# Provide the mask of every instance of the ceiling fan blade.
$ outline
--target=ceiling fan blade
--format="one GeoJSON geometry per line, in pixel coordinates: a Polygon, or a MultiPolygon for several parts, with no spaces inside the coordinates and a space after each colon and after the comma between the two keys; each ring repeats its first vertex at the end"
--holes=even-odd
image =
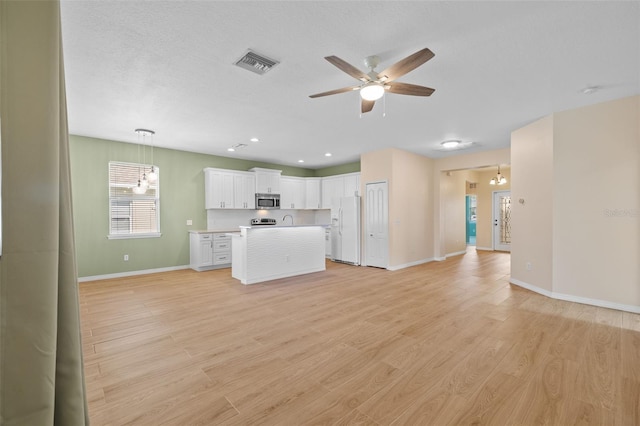
{"type": "Polygon", "coordinates": [[[370,101],[363,99],[362,98],[361,107],[361,112],[363,113],[370,112],[374,106],[375,102],[376,101],[370,101]]]}
{"type": "Polygon", "coordinates": [[[370,81],[370,77],[362,71],[336,56],[326,56],[325,59],[344,72],[359,80],[364,81],[370,81]]]}
{"type": "Polygon", "coordinates": [[[401,60],[378,74],[379,79],[386,77],[386,81],[392,81],[404,75],[418,67],[434,57],[434,53],[427,48],[421,50],[401,60]]]}
{"type": "Polygon", "coordinates": [[[405,83],[397,82],[386,83],[386,90],[391,93],[406,95],[421,96],[430,96],[435,90],[435,89],[423,86],[405,83]]]}
{"type": "Polygon", "coordinates": [[[337,94],[343,93],[351,91],[356,90],[360,87],[358,86],[350,86],[352,87],[347,87],[324,92],[315,94],[308,96],[311,98],[315,98],[320,97],[337,94]]]}

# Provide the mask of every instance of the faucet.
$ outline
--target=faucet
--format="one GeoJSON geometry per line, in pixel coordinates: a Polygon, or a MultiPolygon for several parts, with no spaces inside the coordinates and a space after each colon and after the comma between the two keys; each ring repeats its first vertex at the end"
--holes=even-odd
{"type": "Polygon", "coordinates": [[[291,214],[286,214],[283,218],[282,220],[284,225],[285,218],[286,219],[288,217],[292,218],[291,219],[291,225],[295,224],[294,223],[294,220],[291,214]]]}

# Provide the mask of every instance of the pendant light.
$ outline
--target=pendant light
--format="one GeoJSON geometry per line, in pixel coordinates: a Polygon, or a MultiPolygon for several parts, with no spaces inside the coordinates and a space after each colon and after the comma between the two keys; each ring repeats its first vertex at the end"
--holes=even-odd
{"type": "Polygon", "coordinates": [[[498,170],[497,175],[490,180],[490,185],[502,185],[506,183],[507,181],[505,177],[501,175],[500,171],[500,167],[498,165],[498,170]]]}
{"type": "Polygon", "coordinates": [[[139,128],[134,130],[138,136],[138,147],[141,143],[143,147],[143,167],[141,176],[138,182],[138,188],[142,188],[136,192],[136,188],[134,188],[134,193],[139,194],[144,194],[148,188],[151,183],[155,183],[157,180],[157,174],[152,164],[151,172],[148,176],[146,173],[146,166],[147,168],[146,159],[146,143],[147,134],[151,139],[155,133],[154,131],[146,129],[139,128]]]}
{"type": "Polygon", "coordinates": [[[158,176],[156,170],[155,172],[154,159],[154,146],[153,135],[156,133],[148,129],[148,131],[150,135],[151,157],[151,168],[150,172],[147,176],[147,179],[150,184],[153,184],[157,182],[158,176]]]}
{"type": "MultiPolygon", "coordinates": [[[[140,178],[140,144],[139,142],[137,146],[138,154],[138,170],[139,178],[137,184],[137,185],[132,188],[133,193],[137,195],[142,195],[146,193],[147,187],[142,182],[140,178]]],[[[140,141],[140,136],[138,133],[138,141],[140,141]]]]}

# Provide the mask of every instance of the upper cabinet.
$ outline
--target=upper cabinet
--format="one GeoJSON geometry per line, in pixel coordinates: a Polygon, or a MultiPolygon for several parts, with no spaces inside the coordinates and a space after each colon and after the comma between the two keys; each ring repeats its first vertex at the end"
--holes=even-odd
{"type": "Polygon", "coordinates": [[[259,168],[253,168],[249,170],[255,173],[256,181],[256,193],[270,193],[279,194],[281,190],[280,186],[281,172],[280,170],[267,169],[259,168]]]}
{"type": "Polygon", "coordinates": [[[332,199],[348,196],[360,195],[360,172],[318,178],[314,177],[309,178],[282,176],[280,170],[253,168],[249,172],[210,168],[204,168],[205,182],[205,209],[255,209],[255,193],[262,193],[280,194],[280,205],[282,209],[331,209],[332,199]]]}
{"type": "Polygon", "coordinates": [[[245,172],[238,172],[224,169],[204,168],[205,184],[205,209],[251,209],[255,208],[255,177],[253,173],[245,172]]]}
{"type": "Polygon", "coordinates": [[[305,178],[305,209],[321,209],[321,178],[305,178]]]}
{"type": "Polygon", "coordinates": [[[344,176],[344,186],[345,196],[360,196],[360,173],[351,173],[349,174],[341,175],[344,176]]]}
{"type": "Polygon", "coordinates": [[[280,188],[281,192],[280,205],[281,209],[304,209],[305,207],[306,190],[305,179],[303,178],[282,176],[280,180],[280,188]]]}
{"type": "Polygon", "coordinates": [[[234,205],[236,209],[255,209],[256,179],[254,173],[248,172],[238,172],[234,174],[234,205]]]}
{"type": "Polygon", "coordinates": [[[349,196],[360,195],[360,172],[331,176],[322,178],[322,198],[321,202],[322,208],[331,208],[334,199],[349,196]]]}
{"type": "Polygon", "coordinates": [[[205,182],[205,209],[234,209],[234,176],[233,172],[226,170],[208,168],[204,170],[205,182]]]}

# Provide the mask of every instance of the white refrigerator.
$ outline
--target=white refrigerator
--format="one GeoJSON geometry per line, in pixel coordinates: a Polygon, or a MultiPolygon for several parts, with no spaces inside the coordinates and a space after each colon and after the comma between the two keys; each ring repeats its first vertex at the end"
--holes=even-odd
{"type": "Polygon", "coordinates": [[[331,218],[331,260],[358,265],[360,264],[360,212],[361,198],[357,196],[336,198],[332,201],[331,218]]]}

